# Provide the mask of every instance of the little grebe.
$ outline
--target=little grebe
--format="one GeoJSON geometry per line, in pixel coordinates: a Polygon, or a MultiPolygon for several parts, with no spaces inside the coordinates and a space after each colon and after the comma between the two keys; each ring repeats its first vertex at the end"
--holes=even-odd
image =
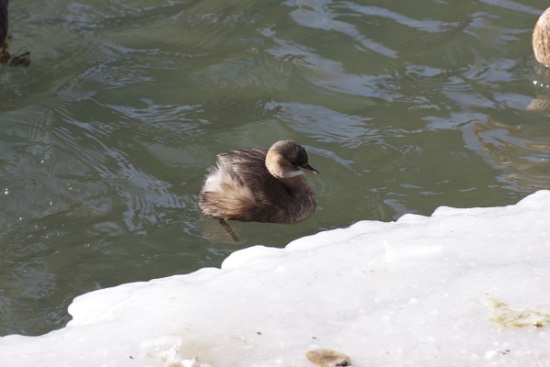
{"type": "Polygon", "coordinates": [[[231,220],[282,223],[290,223],[305,220],[314,213],[316,206],[315,194],[303,176],[303,171],[315,174],[319,173],[309,165],[307,151],[291,139],[274,143],[269,150],[265,149],[256,149],[234,150],[217,155],[217,168],[212,168],[199,195],[199,205],[203,213],[222,220],[231,220]]]}

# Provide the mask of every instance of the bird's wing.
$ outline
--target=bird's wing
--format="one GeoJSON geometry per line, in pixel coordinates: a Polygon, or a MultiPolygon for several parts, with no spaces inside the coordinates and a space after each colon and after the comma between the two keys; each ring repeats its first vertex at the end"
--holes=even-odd
{"type": "Polygon", "coordinates": [[[230,175],[232,179],[245,186],[253,179],[257,179],[269,174],[265,166],[265,158],[267,151],[260,149],[247,149],[245,150],[234,150],[218,154],[217,158],[219,163],[230,175]]]}

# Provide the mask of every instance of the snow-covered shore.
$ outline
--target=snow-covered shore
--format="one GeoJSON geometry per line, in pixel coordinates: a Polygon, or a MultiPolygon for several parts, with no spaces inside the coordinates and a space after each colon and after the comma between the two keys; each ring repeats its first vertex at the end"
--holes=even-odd
{"type": "Polygon", "coordinates": [[[329,231],[294,241],[284,249],[253,247],[236,252],[226,259],[221,269],[207,268],[193,273],[138,283],[127,284],[86,294],[75,299],[69,310],[74,319],[65,328],[37,337],[9,336],[0,338],[0,366],[201,366],[316,366],[305,354],[309,351],[324,348],[345,354],[354,366],[550,366],[550,191],[539,191],[510,207],[458,209],[441,207],[430,217],[407,215],[392,223],[362,221],[348,228],[329,231]]]}

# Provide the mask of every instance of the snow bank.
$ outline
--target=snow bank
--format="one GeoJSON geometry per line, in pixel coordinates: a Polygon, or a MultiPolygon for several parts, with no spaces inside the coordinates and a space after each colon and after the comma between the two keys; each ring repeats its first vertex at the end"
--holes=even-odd
{"type": "Polygon", "coordinates": [[[139,283],[127,284],[86,294],[75,299],[69,310],[74,319],[64,328],[39,337],[7,336],[0,339],[0,366],[212,366],[316,366],[312,361],[329,366],[335,363],[318,361],[315,349],[326,348],[345,355],[354,366],[550,366],[550,191],[540,191],[510,207],[458,209],[441,207],[430,217],[407,215],[392,223],[362,221],[348,228],[324,232],[292,242],[284,249],[254,247],[234,253],[223,264],[222,269],[207,268],[194,273],[139,283]]]}

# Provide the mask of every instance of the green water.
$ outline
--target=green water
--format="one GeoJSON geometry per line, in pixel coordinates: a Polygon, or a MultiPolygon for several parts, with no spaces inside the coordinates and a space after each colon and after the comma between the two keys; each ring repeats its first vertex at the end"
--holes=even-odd
{"type": "Polygon", "coordinates": [[[15,333],[37,335],[64,326],[70,317],[65,310],[75,296],[100,288],[189,272],[208,266],[218,266],[232,251],[258,244],[281,247],[292,240],[324,230],[345,227],[361,219],[391,221],[408,212],[429,215],[439,206],[471,207],[513,204],[533,191],[550,187],[550,121],[545,113],[545,88],[534,87],[535,67],[530,42],[533,24],[548,4],[543,1],[357,1],[318,0],[300,1],[181,1],[30,0],[10,2],[10,51],[15,54],[30,50],[32,62],[28,68],[0,66],[0,335],[15,333]],[[197,198],[207,167],[214,164],[216,153],[236,148],[267,147],[276,140],[293,138],[308,149],[311,164],[322,174],[306,177],[318,195],[319,210],[310,220],[294,225],[232,223],[243,241],[237,245],[221,235],[218,227],[198,213],[197,198]]]}

